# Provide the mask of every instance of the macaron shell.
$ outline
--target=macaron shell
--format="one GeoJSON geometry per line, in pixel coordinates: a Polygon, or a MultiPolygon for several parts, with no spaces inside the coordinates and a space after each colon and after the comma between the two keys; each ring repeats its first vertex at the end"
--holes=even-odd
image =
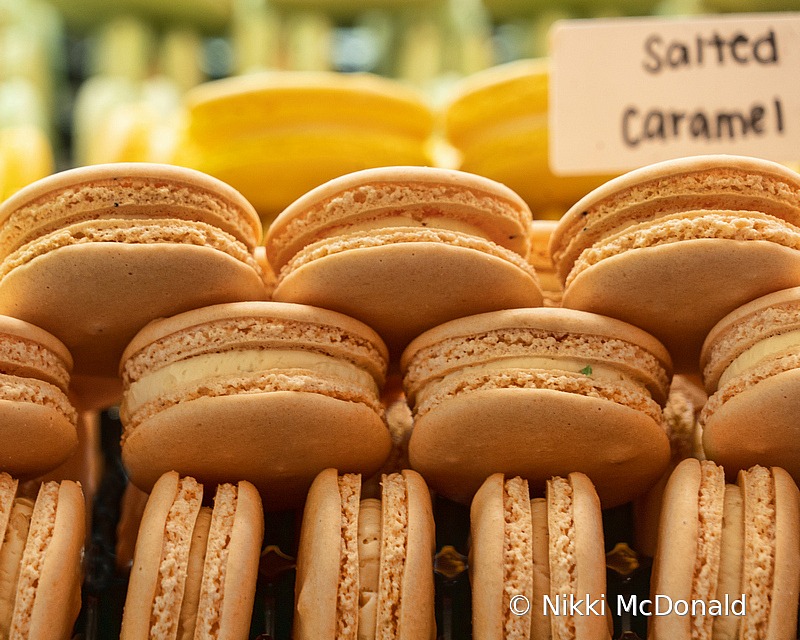
{"type": "Polygon", "coordinates": [[[670,460],[670,448],[667,434],[655,421],[643,413],[610,401],[553,390],[535,389],[496,389],[485,391],[474,391],[449,399],[416,420],[409,447],[411,467],[420,472],[433,489],[457,501],[468,502],[487,476],[500,470],[508,476],[520,475],[531,483],[531,493],[541,492],[548,478],[578,470],[590,477],[605,508],[624,503],[656,482],[670,460]]]}
{"type": "Polygon", "coordinates": [[[178,404],[156,414],[139,425],[125,440],[122,450],[122,459],[133,483],[147,492],[162,473],[176,468],[182,475],[191,475],[206,484],[218,483],[246,479],[258,488],[268,509],[286,508],[300,503],[314,478],[322,470],[337,464],[343,472],[374,473],[388,456],[391,445],[389,433],[383,420],[370,408],[359,403],[343,401],[319,394],[289,391],[277,391],[198,399],[178,404]],[[221,423],[236,425],[236,437],[218,427],[221,423]]]}
{"type": "Polygon", "coordinates": [[[434,610],[434,583],[433,558],[435,551],[435,529],[429,489],[420,475],[412,470],[403,470],[402,474],[406,482],[408,517],[406,540],[406,555],[403,573],[399,620],[399,632],[398,640],[436,640],[436,628],[434,610]]]}
{"type": "Polygon", "coordinates": [[[69,458],[78,443],[76,427],[65,415],[52,407],[32,403],[7,400],[0,400],[0,434],[3,444],[0,448],[0,468],[15,476],[35,477],[53,469],[69,458]]]}
{"type": "Polygon", "coordinates": [[[774,243],[754,240],[745,242],[719,239],[697,239],[652,247],[632,250],[602,260],[579,274],[565,290],[562,302],[564,307],[589,311],[621,319],[647,331],[663,342],[670,352],[676,372],[698,372],[702,343],[713,326],[728,313],[748,301],[771,292],[800,284],[800,252],[774,243]]]}
{"type": "Polygon", "coordinates": [[[40,575],[31,617],[28,640],[67,640],[72,637],[72,630],[81,605],[80,597],[83,574],[82,567],[83,548],[86,535],[85,526],[85,500],[79,484],[69,481],[62,481],[59,490],[53,536],[48,546],[40,575]]]}
{"type": "Polygon", "coordinates": [[[775,532],[775,559],[773,585],[767,640],[777,640],[796,637],[798,598],[800,594],[800,521],[800,492],[795,482],[787,472],[781,468],[773,467],[772,472],[774,481],[776,514],[775,532]]]}
{"type": "Polygon", "coordinates": [[[340,575],[342,508],[336,469],[328,468],[319,473],[312,484],[305,504],[297,558],[295,589],[295,609],[293,636],[295,640],[316,640],[334,638],[336,633],[336,611],[337,591],[340,575]]]}
{"type": "Polygon", "coordinates": [[[729,480],[734,478],[737,471],[758,464],[782,467],[796,479],[800,479],[800,424],[796,418],[800,413],[800,396],[796,393],[800,385],[800,369],[794,369],[771,376],[735,395],[705,418],[703,429],[703,447],[707,457],[724,466],[729,480]]]}
{"type": "Polygon", "coordinates": [[[256,270],[226,254],[208,247],[171,244],[122,245],[118,243],[88,243],[65,247],[45,254],[13,270],[0,281],[0,312],[26,320],[54,334],[69,348],[75,360],[75,373],[116,377],[120,357],[124,348],[137,332],[152,319],[215,303],[265,298],[264,282],[256,270]]]}
{"type": "Polygon", "coordinates": [[[278,284],[273,294],[274,300],[304,303],[335,310],[360,320],[376,330],[394,353],[398,354],[415,337],[430,328],[455,318],[503,308],[534,307],[542,305],[542,295],[535,278],[517,266],[501,258],[472,249],[438,243],[410,242],[346,251],[310,262],[286,275],[278,284]]]}
{"type": "Polygon", "coordinates": [[[473,624],[472,631],[474,640],[503,640],[504,626],[503,593],[505,581],[503,560],[505,515],[503,504],[504,477],[502,473],[495,473],[488,477],[475,494],[470,507],[471,539],[469,565],[472,593],[473,624]]]}

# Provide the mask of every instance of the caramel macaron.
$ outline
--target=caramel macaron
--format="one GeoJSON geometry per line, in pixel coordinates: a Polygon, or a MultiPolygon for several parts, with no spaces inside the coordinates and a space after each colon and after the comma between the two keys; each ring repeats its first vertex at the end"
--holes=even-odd
{"type": "Polygon", "coordinates": [[[221,484],[215,488],[213,507],[205,506],[204,486],[191,477],[181,477],[175,472],[168,472],[158,480],[147,502],[139,531],[124,608],[120,640],[141,640],[179,638],[246,640],[249,636],[264,529],[263,511],[258,491],[248,482],[221,484]]]}
{"type": "Polygon", "coordinates": [[[742,304],[768,293],[800,284],[800,174],[770,161],[737,156],[716,155],[691,157],[654,164],[626,174],[608,182],[580,200],[565,214],[551,240],[550,251],[560,277],[565,284],[562,306],[615,317],[645,329],[663,342],[670,352],[677,372],[697,372],[702,342],[715,323],[742,304]]]}
{"type": "Polygon", "coordinates": [[[321,472],[313,482],[305,504],[298,551],[293,636],[294,640],[329,640],[394,638],[398,640],[435,640],[433,559],[435,536],[430,494],[424,480],[412,470],[382,476],[381,499],[361,499],[361,477],[357,474],[340,474],[332,468],[321,472]]]}
{"type": "Polygon", "coordinates": [[[591,482],[583,473],[547,479],[546,498],[530,496],[528,482],[520,477],[506,479],[500,472],[486,479],[472,501],[470,512],[471,545],[470,554],[470,579],[472,587],[473,640],[545,640],[551,638],[562,640],[610,640],[610,607],[606,605],[606,567],[602,517],[599,500],[591,482]],[[580,616],[563,607],[564,600],[596,603],[591,610],[579,605],[580,616]]]}
{"type": "Polygon", "coordinates": [[[699,417],[705,456],[723,465],[730,475],[756,464],[784,467],[795,479],[800,479],[800,426],[797,419],[800,412],[800,286],[763,296],[744,305],[726,316],[716,324],[706,338],[702,352],[703,381],[710,396],[699,417]]]}
{"type": "Polygon", "coordinates": [[[399,354],[403,347],[423,331],[454,318],[492,310],[542,305],[542,294],[533,268],[529,262],[531,210],[512,190],[489,179],[462,172],[422,167],[391,167],[357,172],[331,181],[304,195],[281,213],[269,228],[265,240],[268,258],[278,278],[273,296],[275,300],[303,303],[336,310],[365,322],[380,334],[393,354],[399,354]]]}
{"type": "Polygon", "coordinates": [[[78,444],[77,429],[78,414],[67,396],[72,366],[72,357],[62,342],[44,330],[21,320],[0,315],[0,443],[0,469],[15,475],[33,477],[54,469],[68,459],[78,444]]]}
{"type": "Polygon", "coordinates": [[[550,477],[580,471],[592,478],[604,507],[621,504],[644,492],[664,472],[670,457],[670,443],[662,413],[671,377],[669,354],[656,339],[639,329],[618,320],[579,311],[544,307],[493,312],[452,321],[426,332],[411,343],[401,358],[405,392],[414,413],[414,426],[409,446],[410,465],[424,476],[433,489],[457,501],[468,502],[487,476],[499,472],[527,479],[538,493],[550,477]]]}
{"type": "Polygon", "coordinates": [[[331,311],[300,305],[270,302],[251,302],[209,306],[150,323],[134,338],[123,354],[121,369],[125,390],[119,414],[123,425],[122,460],[134,484],[147,491],[161,474],[173,469],[209,484],[244,479],[256,484],[270,508],[294,506],[300,503],[317,473],[335,464],[346,471],[375,473],[389,454],[391,442],[379,396],[387,365],[387,349],[374,331],[356,320],[331,311]]]}
{"type": "Polygon", "coordinates": [[[139,329],[152,319],[211,304],[266,298],[264,280],[253,253],[261,234],[260,220],[251,205],[235,190],[210,176],[182,167],[142,163],[87,166],[55,174],[26,187],[0,205],[0,312],[32,323],[54,334],[68,347],[75,361],[75,375],[116,377],[121,352],[139,329]]]}
{"type": "Polygon", "coordinates": [[[655,640],[694,640],[700,638],[770,638],[791,640],[795,638],[800,580],[800,491],[785,469],[755,466],[746,471],[740,471],[735,485],[725,483],[725,471],[712,462],[688,459],[679,464],[669,479],[665,492],[651,582],[651,613],[658,613],[649,617],[648,638],[655,640]],[[674,611],[666,611],[671,603],[674,611]]]}

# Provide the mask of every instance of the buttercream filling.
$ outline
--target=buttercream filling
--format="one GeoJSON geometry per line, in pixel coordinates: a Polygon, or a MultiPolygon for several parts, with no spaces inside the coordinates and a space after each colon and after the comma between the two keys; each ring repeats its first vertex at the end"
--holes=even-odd
{"type": "Polygon", "coordinates": [[[360,504],[358,520],[359,593],[359,601],[358,640],[375,640],[376,632],[379,591],[381,533],[381,520],[382,516],[381,503],[378,499],[371,498],[362,500],[360,504]]]}
{"type": "Polygon", "coordinates": [[[187,386],[195,385],[210,378],[237,377],[245,374],[273,370],[303,369],[328,377],[343,379],[368,389],[375,395],[379,395],[378,385],[370,374],[351,363],[323,354],[305,351],[287,349],[283,350],[242,349],[216,353],[204,354],[169,364],[144,376],[136,382],[131,383],[125,394],[126,410],[132,413],[145,404],[171,392],[187,386]]]}
{"type": "Polygon", "coordinates": [[[574,358],[558,358],[535,356],[515,356],[496,360],[459,369],[429,383],[417,392],[416,397],[417,406],[425,403],[430,393],[440,388],[440,384],[444,385],[458,377],[490,370],[527,369],[541,371],[556,371],[577,374],[599,381],[615,384],[619,383],[635,387],[649,398],[651,394],[644,385],[627,375],[619,369],[612,366],[590,362],[585,359],[574,358]]]}
{"type": "Polygon", "coordinates": [[[184,593],[181,605],[177,634],[177,640],[193,640],[195,633],[195,626],[198,612],[202,581],[205,556],[208,540],[212,517],[212,509],[208,507],[201,507],[194,526],[188,560],[184,593]]]}
{"type": "Polygon", "coordinates": [[[796,330],[769,337],[762,340],[747,349],[734,359],[721,376],[717,388],[721,387],[744,371],[756,365],[764,359],[775,354],[789,350],[795,347],[800,348],[800,330],[796,330]]]}
{"type": "Polygon", "coordinates": [[[325,238],[348,235],[351,233],[372,231],[389,228],[412,228],[416,227],[448,230],[476,236],[492,241],[488,234],[481,229],[464,221],[440,216],[426,216],[418,219],[404,216],[388,216],[371,220],[362,221],[337,227],[323,234],[325,238]]]}
{"type": "Polygon", "coordinates": [[[20,571],[22,557],[25,547],[33,511],[33,502],[25,498],[16,498],[13,504],[0,551],[0,639],[5,640],[9,638],[10,628],[13,615],[17,584],[20,571]]]}

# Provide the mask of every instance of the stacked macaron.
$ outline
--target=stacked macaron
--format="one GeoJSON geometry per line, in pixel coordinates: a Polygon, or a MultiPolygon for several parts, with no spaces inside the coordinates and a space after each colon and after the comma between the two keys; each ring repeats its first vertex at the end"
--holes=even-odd
{"type": "Polygon", "coordinates": [[[660,163],[639,169],[612,180],[583,198],[565,214],[551,240],[550,251],[564,287],[563,306],[620,318],[649,332],[662,341],[671,353],[677,371],[697,372],[702,342],[716,322],[743,303],[770,292],[800,285],[800,175],[780,164],[751,158],[721,155],[692,157],[660,163]]]}
{"type": "Polygon", "coordinates": [[[267,256],[277,276],[274,300],[307,304],[339,311],[367,323],[383,338],[395,358],[415,336],[447,320],[491,310],[541,305],[542,296],[533,267],[529,261],[531,211],[513,191],[496,182],[463,172],[419,167],[391,167],[357,172],[326,183],[308,193],[284,210],[269,228],[266,237],[267,256]]]}
{"type": "Polygon", "coordinates": [[[162,474],[173,469],[207,483],[247,479],[261,489],[265,502],[272,508],[298,505],[317,473],[335,464],[348,471],[370,474],[378,469],[389,453],[390,440],[379,398],[387,367],[387,350],[377,334],[364,324],[335,312],[306,306],[273,302],[242,302],[200,308],[150,323],[136,335],[122,355],[121,372],[125,389],[120,413],[123,425],[122,458],[132,481],[147,492],[162,474]]]}

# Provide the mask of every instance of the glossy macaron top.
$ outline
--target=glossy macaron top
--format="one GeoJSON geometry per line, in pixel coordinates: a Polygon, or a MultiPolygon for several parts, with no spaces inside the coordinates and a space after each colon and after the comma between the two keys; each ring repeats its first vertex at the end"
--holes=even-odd
{"type": "Polygon", "coordinates": [[[0,205],[0,255],[7,256],[27,243],[59,229],[73,224],[105,219],[177,219],[205,223],[224,231],[245,245],[251,253],[260,240],[262,230],[259,217],[248,201],[237,191],[223,182],[195,170],[171,165],[144,163],[115,163],[76,168],[52,175],[25,187],[0,205]]]}
{"type": "Polygon", "coordinates": [[[68,388],[73,361],[71,355],[63,343],[46,331],[34,325],[12,317],[0,315],[0,371],[4,374],[38,379],[56,386],[66,393],[68,388]]]}
{"type": "Polygon", "coordinates": [[[512,368],[516,366],[557,369],[569,360],[574,362],[577,369],[611,367],[639,381],[662,406],[666,399],[672,372],[669,354],[661,343],[643,330],[618,320],[580,311],[543,307],[539,308],[505,310],[476,315],[445,323],[419,336],[404,351],[401,362],[405,391],[410,402],[414,402],[418,392],[428,384],[456,371],[493,367],[493,363],[512,368]],[[513,362],[518,358],[533,358],[537,360],[518,365],[513,362]]]}
{"type": "Polygon", "coordinates": [[[464,172],[426,167],[386,167],[355,172],[330,181],[307,193],[284,210],[269,227],[265,240],[268,259],[277,273],[304,247],[316,241],[335,236],[369,229],[376,231],[385,227],[416,227],[437,230],[462,231],[483,237],[526,258],[528,251],[531,213],[526,204],[517,194],[500,183],[464,172]]]}
{"type": "MultiPolygon", "coordinates": [[[[563,217],[550,242],[550,252],[562,281],[568,281],[581,253],[600,240],[631,225],[674,214],[697,211],[739,212],[746,211],[777,217],[800,227],[800,175],[785,166],[765,160],[734,155],[709,155],[683,158],[654,164],[630,172],[607,182],[578,201],[563,217]]],[[[680,240],[671,232],[664,241],[680,240]]]]}
{"type": "Polygon", "coordinates": [[[756,365],[765,365],[769,368],[779,368],[778,358],[797,352],[800,344],[800,286],[765,295],[739,307],[720,320],[709,333],[703,345],[700,362],[703,372],[703,381],[708,392],[712,393],[735,376],[756,365]]]}

